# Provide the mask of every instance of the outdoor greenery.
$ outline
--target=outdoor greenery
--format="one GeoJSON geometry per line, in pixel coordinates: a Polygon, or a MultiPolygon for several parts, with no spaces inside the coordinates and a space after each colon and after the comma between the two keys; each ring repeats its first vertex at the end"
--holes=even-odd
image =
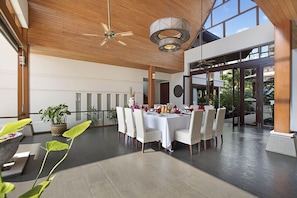
{"type": "MultiPolygon", "coordinates": [[[[224,82],[224,87],[220,87],[220,106],[226,107],[227,113],[239,108],[240,86],[240,69],[231,69],[222,72],[221,78],[224,82]],[[232,97],[234,92],[234,98],[232,97]],[[234,76],[234,82],[233,79],[233,74],[234,76]]],[[[244,107],[246,112],[251,112],[255,111],[253,103],[255,102],[255,78],[244,79],[244,107]]],[[[274,99],[274,78],[270,78],[268,79],[264,79],[263,96],[264,102],[263,100],[263,105],[270,105],[270,101],[274,99]]],[[[209,101],[205,101],[208,99],[205,95],[199,97],[200,93],[198,96],[199,105],[202,104],[210,104],[216,107],[218,106],[218,97],[213,91],[214,88],[211,83],[210,86],[209,101]]],[[[255,74],[255,69],[244,69],[244,76],[250,76],[255,74]]],[[[204,89],[200,91],[205,91],[204,89]]],[[[272,108],[273,110],[273,105],[272,108]]]]}

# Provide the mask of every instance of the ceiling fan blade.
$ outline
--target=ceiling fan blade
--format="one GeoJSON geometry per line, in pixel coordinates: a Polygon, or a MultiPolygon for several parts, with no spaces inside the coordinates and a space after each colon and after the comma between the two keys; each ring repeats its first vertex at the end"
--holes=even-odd
{"type": "Polygon", "coordinates": [[[116,33],[116,36],[129,36],[133,35],[133,32],[131,31],[126,31],[128,32],[124,32],[116,33]]]}
{"type": "Polygon", "coordinates": [[[117,42],[125,46],[127,45],[127,44],[119,40],[117,40],[117,42]]]}
{"type": "Polygon", "coordinates": [[[89,36],[100,36],[97,34],[90,34],[86,33],[82,35],[89,36]]]}
{"type": "Polygon", "coordinates": [[[102,41],[101,46],[105,45],[105,43],[109,40],[106,38],[102,41]]]}
{"type": "Polygon", "coordinates": [[[109,32],[109,29],[107,25],[103,23],[101,23],[102,26],[105,32],[109,32]]]}

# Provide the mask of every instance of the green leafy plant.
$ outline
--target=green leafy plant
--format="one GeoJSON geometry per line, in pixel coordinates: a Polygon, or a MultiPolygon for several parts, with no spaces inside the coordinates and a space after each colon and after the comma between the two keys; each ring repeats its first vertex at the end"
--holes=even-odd
{"type": "MultiPolygon", "coordinates": [[[[71,142],[69,144],[55,140],[50,141],[46,143],[46,147],[44,148],[46,152],[44,158],[37,176],[36,177],[33,185],[31,189],[20,196],[20,198],[36,198],[40,197],[44,190],[44,189],[48,187],[56,175],[52,175],[56,169],[66,158],[67,157],[75,139],[77,137],[83,133],[90,126],[91,122],[90,120],[89,120],[77,125],[66,131],[61,135],[71,142]],[[54,165],[48,174],[46,180],[42,182],[37,185],[36,184],[44,168],[45,164],[50,152],[55,151],[63,151],[61,150],[66,150],[66,152],[62,158],[54,165]]],[[[2,177],[1,175],[0,186],[0,197],[6,197],[6,194],[14,190],[15,187],[12,183],[2,182],[2,177]]],[[[20,123],[16,122],[18,123],[13,123],[16,125],[20,126],[20,123]]],[[[8,130],[7,132],[6,130],[5,134],[9,134],[8,130]]],[[[15,127],[11,126],[11,130],[13,127],[15,130],[15,127]]],[[[2,131],[1,134],[2,136],[2,131]]]]}
{"type": "Polygon", "coordinates": [[[58,124],[62,124],[66,123],[66,119],[67,115],[69,115],[72,113],[68,110],[68,106],[65,104],[60,104],[56,106],[50,106],[46,109],[40,109],[38,113],[39,114],[41,114],[41,120],[45,122],[51,121],[52,125],[58,124]]]}

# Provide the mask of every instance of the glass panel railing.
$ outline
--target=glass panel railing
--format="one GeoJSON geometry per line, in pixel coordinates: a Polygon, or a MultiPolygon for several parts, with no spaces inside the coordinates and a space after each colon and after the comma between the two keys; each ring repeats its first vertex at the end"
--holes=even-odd
{"type": "MultiPolygon", "coordinates": [[[[106,126],[115,125],[117,124],[117,120],[115,108],[110,110],[105,110],[99,111],[95,110],[76,112],[72,112],[70,116],[69,114],[67,117],[67,127],[68,129],[87,120],[92,120],[91,128],[92,127],[102,127],[106,126]],[[77,121],[77,114],[81,114],[81,119],[77,121]]],[[[32,120],[32,133],[36,134],[40,133],[49,132],[51,127],[51,123],[49,122],[45,122],[41,121],[40,116],[38,113],[32,113],[31,112],[30,117],[32,120]]],[[[0,117],[0,130],[6,123],[14,121],[18,121],[17,116],[13,117],[0,117]]]]}

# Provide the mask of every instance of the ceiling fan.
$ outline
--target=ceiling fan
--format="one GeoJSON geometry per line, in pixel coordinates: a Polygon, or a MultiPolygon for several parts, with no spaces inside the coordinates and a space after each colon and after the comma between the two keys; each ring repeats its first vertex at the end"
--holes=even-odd
{"type": "Polygon", "coordinates": [[[133,35],[132,31],[122,32],[117,33],[111,29],[110,20],[110,0],[107,0],[108,14],[108,25],[101,23],[102,26],[104,30],[104,34],[103,35],[93,34],[85,34],[83,35],[90,36],[101,36],[105,37],[103,41],[101,42],[101,46],[105,45],[107,41],[111,40],[115,40],[119,43],[123,45],[125,45],[127,44],[117,38],[120,37],[125,36],[129,36],[133,35]]]}

